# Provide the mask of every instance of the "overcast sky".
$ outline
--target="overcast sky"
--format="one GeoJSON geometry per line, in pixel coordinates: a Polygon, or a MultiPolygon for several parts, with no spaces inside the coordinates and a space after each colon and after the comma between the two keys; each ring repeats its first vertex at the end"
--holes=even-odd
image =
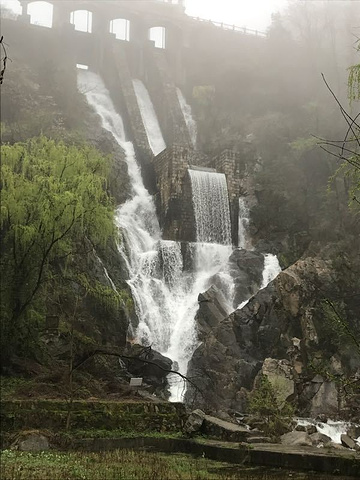
{"type": "MultiPolygon", "coordinates": [[[[261,30],[266,30],[270,23],[271,19],[271,14],[282,8],[287,4],[287,0],[186,0],[186,13],[192,16],[199,17],[238,26],[261,30]]],[[[17,12],[21,12],[20,3],[16,0],[0,0],[0,3],[11,8],[17,12]]],[[[67,0],[58,0],[62,2],[67,0]]]]}

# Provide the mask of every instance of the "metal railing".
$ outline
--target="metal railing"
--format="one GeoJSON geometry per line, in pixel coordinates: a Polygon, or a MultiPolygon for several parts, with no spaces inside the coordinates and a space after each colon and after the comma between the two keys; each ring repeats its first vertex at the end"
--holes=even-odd
{"type": "Polygon", "coordinates": [[[266,37],[266,33],[257,30],[251,29],[245,27],[241,27],[220,22],[216,22],[211,20],[203,19],[199,17],[190,17],[192,16],[188,17],[199,22],[210,24],[227,31],[232,31],[243,34],[248,35],[253,35],[262,37],[266,37]]]}

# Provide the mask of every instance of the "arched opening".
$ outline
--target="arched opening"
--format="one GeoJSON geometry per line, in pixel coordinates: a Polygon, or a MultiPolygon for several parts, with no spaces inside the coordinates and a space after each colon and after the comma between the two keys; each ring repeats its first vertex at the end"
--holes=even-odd
{"type": "Polygon", "coordinates": [[[70,23],[74,25],[76,31],[86,32],[87,33],[91,33],[92,31],[92,12],[85,10],[77,10],[70,13],[70,23]]]}
{"type": "Polygon", "coordinates": [[[28,4],[27,10],[27,14],[30,15],[30,23],[36,25],[45,27],[50,28],[52,27],[53,19],[53,5],[47,2],[41,1],[36,1],[28,4]]]}
{"type": "Polygon", "coordinates": [[[130,41],[130,21],[126,19],[118,18],[120,19],[115,19],[110,22],[110,33],[115,34],[116,38],[117,39],[126,41],[130,41]]]}
{"type": "Polygon", "coordinates": [[[166,47],[166,31],[165,27],[156,26],[158,27],[153,27],[149,29],[149,39],[155,43],[155,47],[165,49],[166,47]]]}

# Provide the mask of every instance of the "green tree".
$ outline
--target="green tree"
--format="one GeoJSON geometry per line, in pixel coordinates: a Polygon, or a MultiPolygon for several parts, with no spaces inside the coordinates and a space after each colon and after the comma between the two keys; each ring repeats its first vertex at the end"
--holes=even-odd
{"type": "Polygon", "coordinates": [[[249,402],[249,411],[259,417],[262,423],[262,428],[264,432],[272,436],[277,437],[290,430],[290,428],[294,414],[293,407],[288,402],[284,402],[281,406],[278,400],[276,392],[266,375],[260,375],[256,382],[254,390],[251,392],[249,402]]]}
{"type": "Polygon", "coordinates": [[[31,328],[40,321],[46,313],[46,289],[50,282],[56,282],[56,276],[70,269],[76,255],[84,254],[89,250],[89,246],[105,245],[115,232],[112,201],[106,191],[109,161],[93,148],[87,146],[77,147],[54,141],[43,136],[26,142],[1,146],[2,165],[1,170],[1,233],[2,237],[1,252],[1,309],[2,313],[1,338],[3,356],[22,347],[29,341],[36,328],[31,328]]]}

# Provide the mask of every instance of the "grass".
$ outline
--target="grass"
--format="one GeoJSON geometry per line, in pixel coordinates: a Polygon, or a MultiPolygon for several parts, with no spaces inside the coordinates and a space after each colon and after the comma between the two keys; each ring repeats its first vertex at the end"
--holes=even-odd
{"type": "Polygon", "coordinates": [[[55,452],[28,453],[6,450],[1,453],[1,480],[8,480],[277,480],[282,479],[311,480],[315,478],[319,480],[331,479],[335,477],[276,470],[267,470],[263,468],[246,468],[209,460],[205,458],[194,458],[190,456],[181,454],[170,455],[128,450],[118,450],[109,452],[91,453],[69,452],[71,453],[55,452]]]}

